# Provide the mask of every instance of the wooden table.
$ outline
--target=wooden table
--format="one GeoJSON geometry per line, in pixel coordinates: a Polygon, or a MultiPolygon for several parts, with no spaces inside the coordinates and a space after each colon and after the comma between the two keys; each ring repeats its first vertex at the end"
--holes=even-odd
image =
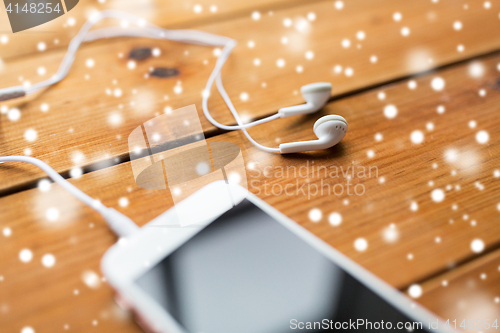
{"type": "MultiPolygon", "coordinates": [[[[42,159],[67,178],[73,168],[81,168],[83,176],[69,180],[91,196],[124,213],[141,226],[173,205],[169,190],[146,190],[135,185],[129,158],[127,137],[134,128],[164,111],[196,103],[207,141],[234,142],[241,147],[247,167],[248,189],[292,219],[402,291],[417,283],[424,293],[416,300],[445,319],[500,319],[500,1],[456,0],[403,1],[399,0],[291,1],[282,0],[138,1],[103,2],[82,0],[73,11],[45,25],[0,39],[0,87],[7,87],[27,81],[35,83],[54,74],[70,39],[93,11],[111,8],[132,12],[165,28],[191,28],[228,36],[240,42],[223,70],[223,79],[236,107],[246,119],[257,119],[276,112],[280,107],[302,103],[299,87],[313,81],[333,82],[332,99],[319,115],[283,119],[250,129],[257,142],[274,147],[283,142],[313,139],[312,124],[321,115],[340,114],[349,121],[349,131],[340,145],[327,151],[281,156],[260,151],[249,144],[241,132],[223,133],[212,126],[201,114],[201,93],[216,60],[214,49],[154,40],[123,38],[84,44],[67,79],[33,98],[4,105],[0,120],[0,155],[29,155],[42,159]],[[319,173],[337,167],[356,169],[355,175],[319,173]],[[308,167],[306,174],[296,175],[278,172],[287,167],[308,167]],[[130,55],[146,54],[157,48],[161,54],[133,60],[130,55]],[[151,70],[169,68],[167,77],[151,76],[151,70]],[[314,188],[337,188],[338,193],[314,193],[314,188]],[[354,244],[360,237],[369,244],[362,252],[354,244]],[[273,192],[288,185],[288,195],[274,195],[273,192]],[[310,219],[311,211],[322,214],[318,222],[310,219]],[[352,186],[350,194],[339,190],[349,182],[352,186]],[[364,167],[373,171],[370,175],[356,173],[364,167]],[[36,139],[26,134],[29,129],[36,131],[36,139]],[[134,60],[135,69],[127,67],[134,60]]],[[[131,317],[113,302],[113,293],[98,270],[101,256],[117,240],[98,215],[56,186],[38,186],[45,174],[30,165],[14,163],[0,165],[0,332],[20,332],[26,326],[38,332],[141,332],[131,317]],[[41,261],[47,253],[55,256],[55,264],[49,268],[41,261]],[[32,259],[25,263],[20,258],[24,248],[32,252],[32,259]]],[[[236,123],[214,89],[208,105],[215,119],[226,124],[236,123]]],[[[0,29],[8,30],[5,12],[1,12],[0,29]]]]}

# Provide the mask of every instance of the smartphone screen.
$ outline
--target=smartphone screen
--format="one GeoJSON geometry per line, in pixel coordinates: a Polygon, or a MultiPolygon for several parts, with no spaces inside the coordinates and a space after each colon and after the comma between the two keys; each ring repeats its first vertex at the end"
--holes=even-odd
{"type": "Polygon", "coordinates": [[[411,320],[355,279],[325,256],[248,200],[244,201],[217,219],[135,281],[137,284],[169,313],[188,333],[227,333],[324,332],[335,330],[366,332],[392,331],[397,332],[424,332],[428,323],[421,323],[411,320]]]}

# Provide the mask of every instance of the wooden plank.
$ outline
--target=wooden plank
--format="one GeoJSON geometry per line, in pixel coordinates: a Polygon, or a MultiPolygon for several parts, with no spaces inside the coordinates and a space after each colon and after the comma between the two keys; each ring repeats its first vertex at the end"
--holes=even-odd
{"type": "MultiPolygon", "coordinates": [[[[260,172],[250,172],[249,185],[255,184],[254,191],[266,201],[395,286],[401,288],[438,272],[453,264],[457,265],[475,255],[471,248],[473,240],[480,239],[487,249],[499,245],[500,162],[500,120],[497,110],[500,96],[497,79],[497,67],[500,57],[496,55],[458,66],[416,79],[385,87],[330,103],[322,114],[341,114],[349,123],[348,133],[340,145],[329,151],[292,155],[271,155],[253,148],[244,140],[238,143],[249,149],[247,163],[253,162],[260,172]],[[336,228],[329,224],[329,215],[337,211],[342,217],[342,224],[336,228]],[[318,208],[323,214],[320,223],[311,222],[308,217],[312,208],[318,208]],[[361,237],[367,241],[369,248],[365,252],[355,251],[354,242],[361,237]],[[355,174],[350,173],[351,195],[346,194],[348,177],[340,172],[355,167],[355,174]],[[311,187],[310,194],[324,186],[324,194],[320,191],[309,199],[307,195],[308,183],[311,187]],[[446,84],[442,92],[434,89],[440,77],[446,84]],[[340,195],[328,194],[328,184],[332,190],[345,191],[340,195]],[[292,196],[281,195],[289,183],[292,196]],[[299,171],[301,166],[306,170],[294,178],[293,170],[299,171]],[[361,195],[356,195],[354,186],[359,186],[359,192],[366,191],[361,195]],[[388,118],[394,108],[398,111],[394,118],[388,118]],[[287,176],[285,169],[289,167],[293,169],[287,176]],[[377,167],[370,176],[370,167],[377,167]],[[472,78],[471,73],[483,74],[472,78]],[[306,194],[299,190],[302,186],[306,194]]],[[[318,114],[300,119],[287,119],[249,130],[255,140],[262,144],[275,147],[278,143],[314,139],[312,128],[318,114]]]]}
{"type": "MultiPolygon", "coordinates": [[[[15,209],[1,210],[0,271],[0,321],[4,330],[10,332],[19,332],[23,326],[31,326],[38,332],[49,332],[62,331],[66,324],[74,332],[87,332],[95,329],[100,332],[140,332],[138,328],[130,323],[123,311],[118,311],[113,304],[111,289],[101,279],[99,263],[104,251],[116,241],[115,236],[110,233],[100,216],[71,197],[58,186],[53,184],[49,192],[42,192],[37,189],[22,192],[2,198],[1,206],[15,202],[20,205],[15,209]],[[33,261],[26,263],[20,262],[19,256],[22,249],[29,249],[33,254],[33,261]],[[56,263],[52,268],[44,267],[41,261],[45,254],[55,255],[56,263]],[[11,235],[5,238],[5,228],[9,228],[11,235]],[[93,325],[94,319],[98,322],[97,327],[93,325]]],[[[114,206],[133,216],[139,224],[143,224],[171,206],[172,202],[166,190],[146,190],[136,187],[129,164],[122,164],[88,174],[73,182],[84,191],[99,198],[105,205],[114,206]],[[117,203],[122,196],[129,201],[128,206],[122,207],[117,203]],[[143,200],[152,201],[146,204],[143,200]]]]}
{"type": "MultiPolygon", "coordinates": [[[[483,252],[498,248],[499,243],[500,163],[500,121],[496,112],[500,97],[496,76],[500,55],[482,59],[471,67],[467,63],[414,80],[417,88],[409,90],[407,81],[330,103],[320,114],[340,114],[349,121],[349,131],[343,142],[331,150],[307,154],[283,155],[268,154],[252,147],[239,131],[211,137],[208,142],[233,142],[241,146],[247,167],[248,186],[251,191],[313,233],[396,287],[405,290],[412,284],[426,279],[479,256],[471,246],[476,239],[485,244],[483,252]],[[383,114],[386,105],[395,105],[398,111],[396,117],[389,119],[383,114]],[[437,76],[445,81],[445,89],[437,92],[430,86],[437,76]],[[470,78],[470,69],[474,74],[479,67],[484,69],[484,76],[470,78]],[[366,239],[367,249],[361,252],[363,242],[358,239],[366,239]],[[357,168],[349,177],[341,173],[357,168]],[[482,130],[489,134],[489,141],[482,143],[485,138],[482,130]],[[437,111],[440,104],[446,108],[442,114],[437,111]],[[419,144],[419,135],[414,132],[419,130],[424,140],[419,144]],[[485,89],[487,95],[479,96],[480,89],[485,89]],[[386,99],[377,98],[383,92],[386,99]],[[315,192],[322,187],[324,192],[315,192]]],[[[14,328],[29,323],[36,327],[60,327],[72,317],[71,325],[78,331],[86,331],[111,294],[105,285],[90,291],[81,281],[81,274],[88,269],[98,272],[98,262],[104,252],[115,240],[99,216],[70,197],[54,184],[49,192],[33,189],[0,198],[0,206],[9,208],[0,211],[1,228],[9,227],[13,235],[2,239],[0,273],[5,279],[0,285],[0,294],[12,310],[5,318],[5,327],[14,328]],[[92,294],[100,300],[83,305],[71,294],[74,287],[92,294]],[[48,252],[56,257],[56,265],[49,269],[42,266],[39,261],[48,252]],[[22,263],[18,257],[23,248],[31,249],[35,257],[30,263],[22,263]],[[86,310],[78,319],[68,312],[77,303],[86,310]],[[69,304],[53,316],[51,299],[57,299],[59,304],[69,304]],[[63,287],[51,281],[67,279],[72,282],[63,287]],[[41,319],[51,312],[50,324],[41,319]]],[[[88,194],[123,212],[141,226],[173,205],[169,190],[145,190],[135,185],[130,162],[89,173],[71,181],[88,194]]],[[[301,118],[288,118],[251,129],[255,139],[265,145],[274,146],[281,142],[313,139],[312,127],[319,114],[301,118]]],[[[432,307],[442,317],[451,315],[432,307]]],[[[109,320],[106,324],[113,328],[119,324],[109,320]]],[[[11,165],[10,173],[19,165],[11,165]]]]}
{"type": "MultiPolygon", "coordinates": [[[[97,11],[110,9],[124,11],[141,17],[157,25],[167,28],[184,28],[221,20],[230,17],[250,16],[254,10],[266,11],[285,6],[292,6],[302,0],[285,1],[281,0],[258,0],[249,2],[230,0],[168,1],[122,1],[118,2],[104,1],[96,1],[92,2],[82,1],[72,10],[66,14],[54,20],[28,30],[12,34],[10,25],[5,7],[0,7],[0,37],[4,38],[0,45],[0,59],[5,60],[9,58],[22,56],[66,48],[71,39],[90,16],[97,11]],[[46,46],[42,50],[37,46],[42,43],[46,46]]],[[[119,26],[120,22],[110,20],[100,23],[100,27],[111,25],[110,21],[119,26]]]]}
{"type": "MultiPolygon", "coordinates": [[[[407,81],[330,103],[322,114],[340,114],[349,121],[349,130],[342,144],[330,151],[280,156],[258,151],[245,140],[235,141],[247,150],[246,161],[254,164],[258,171],[249,172],[248,181],[252,190],[262,198],[330,243],[397,287],[401,288],[474,256],[471,245],[475,239],[480,239],[487,248],[498,246],[500,189],[500,120],[497,115],[498,98],[497,67],[500,59],[498,55],[445,70],[414,80],[416,88],[410,89],[407,81]],[[345,190],[342,195],[314,193],[317,188],[329,185],[332,192],[337,183],[345,190]],[[351,195],[346,193],[347,180],[340,167],[345,171],[349,167],[357,167],[351,181],[351,195]],[[338,212],[342,217],[342,225],[333,228],[328,222],[329,213],[338,212]],[[368,250],[364,252],[355,251],[353,244],[360,236],[368,241],[368,250]],[[311,222],[308,217],[312,208],[319,208],[323,216],[320,223],[311,222]],[[388,105],[394,105],[398,111],[396,118],[388,119],[383,113],[388,105]],[[431,85],[436,78],[442,78],[445,83],[444,91],[435,91],[431,85]],[[370,167],[376,167],[379,176],[358,174],[363,166],[368,174],[370,167]],[[356,185],[367,192],[358,196],[353,192],[356,185]],[[293,196],[282,195],[288,184],[293,196]],[[469,73],[483,72],[483,76],[472,78],[469,73]],[[395,234],[399,234],[398,242],[390,243],[395,234]],[[308,183],[311,187],[311,200],[307,197],[308,183]],[[385,93],[385,99],[379,100],[379,93],[385,93]],[[394,274],[394,267],[399,267],[398,274],[394,274]],[[304,173],[298,174],[302,166],[304,173]]],[[[312,128],[318,115],[299,119],[286,119],[251,129],[254,139],[267,146],[277,146],[278,142],[287,142],[313,139],[312,128]]]]}
{"type": "MultiPolygon", "coordinates": [[[[334,96],[496,49],[500,44],[499,21],[496,12],[483,8],[483,1],[470,1],[467,8],[454,1],[426,2],[425,4],[407,1],[357,1],[347,2],[342,10],[336,9],[331,2],[322,2],[273,11],[255,22],[250,16],[198,27],[203,30],[233,37],[240,42],[224,71],[224,77],[228,91],[243,116],[248,119],[259,117],[275,112],[278,108],[303,102],[298,90],[301,85],[316,81],[333,81],[334,96]],[[353,77],[334,73],[335,65],[353,69],[353,77]],[[351,41],[351,47],[345,50],[340,43],[347,38],[351,41]],[[453,31],[454,21],[462,22],[463,30],[453,31]],[[406,38],[400,34],[403,27],[409,27],[411,32],[406,38]],[[365,31],[365,39],[360,41],[355,38],[359,31],[365,31]],[[400,12],[403,18],[397,22],[393,19],[394,12],[400,12]],[[286,61],[283,69],[276,66],[278,58],[286,61]],[[372,55],[378,56],[378,62],[374,64],[369,61],[372,55]],[[310,12],[317,17],[311,22],[306,19],[310,12]],[[314,59],[306,60],[307,51],[312,51],[314,59]],[[239,98],[245,91],[250,97],[245,101],[239,98]],[[466,46],[463,52],[456,51],[459,44],[466,46]],[[284,27],[288,19],[292,20],[292,27],[284,27]],[[280,43],[283,37],[289,38],[287,44],[280,43]],[[249,40],[256,44],[252,49],[248,47],[249,40]],[[297,73],[296,66],[302,66],[303,72],[297,73]],[[256,58],[260,60],[260,66],[253,65],[256,58]]],[[[2,114],[2,142],[0,154],[24,154],[27,148],[31,154],[48,162],[60,172],[65,172],[75,165],[71,157],[80,152],[86,158],[81,162],[85,165],[128,155],[127,137],[133,128],[160,113],[167,107],[176,108],[196,103],[205,131],[210,132],[214,129],[201,114],[201,94],[215,60],[212,49],[139,39],[127,39],[94,43],[86,46],[80,51],[69,77],[34,100],[21,106],[21,119],[13,122],[2,114]],[[127,55],[137,47],[159,47],[162,53],[160,57],[152,57],[137,64],[137,68],[131,71],[127,69],[127,55]],[[144,77],[150,68],[176,68],[178,74],[170,78],[144,77]],[[25,135],[28,128],[37,131],[37,139],[32,142],[26,141],[25,135]],[[85,66],[87,59],[93,59],[95,64],[92,69],[85,66]],[[42,103],[50,106],[47,113],[40,111],[42,103]],[[182,85],[182,93],[177,94],[173,91],[177,85],[182,85]]],[[[1,86],[19,84],[19,76],[34,83],[53,74],[63,54],[60,50],[6,63],[1,86]],[[36,74],[39,66],[45,66],[46,74],[41,77],[36,74]]],[[[0,190],[21,185],[39,178],[43,175],[32,167],[22,167],[19,172],[0,173],[5,180],[0,185],[0,190]]],[[[209,106],[215,118],[224,123],[235,123],[218,95],[214,91],[209,106]]]]}
{"type": "Polygon", "coordinates": [[[469,332],[476,332],[485,331],[485,319],[489,319],[489,324],[492,325],[500,316],[500,251],[497,250],[449,272],[433,279],[422,284],[423,295],[418,301],[433,311],[441,314],[445,321],[449,319],[452,326],[455,319],[459,329],[465,319],[464,326],[472,328],[467,330],[469,332]],[[472,318],[475,321],[469,323],[472,318]],[[481,319],[481,323],[476,321],[481,319]]]}

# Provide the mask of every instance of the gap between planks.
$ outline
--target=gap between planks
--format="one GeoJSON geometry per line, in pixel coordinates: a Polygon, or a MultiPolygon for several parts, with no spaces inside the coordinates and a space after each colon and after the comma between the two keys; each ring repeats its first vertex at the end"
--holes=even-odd
{"type": "MultiPolygon", "coordinates": [[[[412,74],[405,75],[389,80],[384,81],[352,90],[341,94],[334,95],[328,100],[327,104],[357,95],[386,86],[397,84],[409,79],[425,76],[446,69],[462,65],[475,59],[492,57],[500,54],[500,49],[491,51],[465,58],[446,64],[412,74]]],[[[116,165],[129,162],[130,158],[129,153],[123,153],[116,157],[85,165],[81,167],[82,171],[82,175],[116,165]]],[[[0,191],[0,198],[23,191],[32,189],[36,187],[38,182],[47,177],[41,177],[30,181],[9,187],[0,191]]],[[[211,129],[204,132],[205,139],[214,137],[229,132],[221,129],[211,129]]],[[[58,173],[66,179],[71,178],[69,174],[70,170],[66,170],[58,173]]],[[[261,117],[252,118],[251,121],[255,121],[269,116],[268,114],[261,117]]],[[[234,125],[237,123],[233,122],[228,125],[234,125]]],[[[317,0],[318,2],[325,0],[317,0]]]]}

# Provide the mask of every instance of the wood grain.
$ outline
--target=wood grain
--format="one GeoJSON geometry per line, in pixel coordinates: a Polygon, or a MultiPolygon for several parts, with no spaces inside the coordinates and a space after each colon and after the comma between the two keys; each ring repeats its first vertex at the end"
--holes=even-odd
{"type": "MultiPolygon", "coordinates": [[[[333,83],[335,96],[425,70],[496,49],[500,46],[499,20],[496,11],[484,9],[482,1],[470,1],[466,10],[463,5],[451,0],[438,2],[364,1],[358,0],[347,3],[342,10],[337,10],[330,1],[274,10],[270,13],[263,13],[260,21],[254,21],[249,15],[218,23],[197,26],[199,29],[232,37],[240,42],[224,71],[224,78],[229,94],[245,119],[257,118],[274,112],[280,107],[303,102],[298,90],[301,85],[316,81],[328,81],[333,83]],[[462,22],[463,27],[459,32],[452,29],[455,21],[462,22]],[[397,22],[393,19],[394,12],[401,12],[403,19],[397,22]],[[343,39],[350,39],[351,46],[346,49],[341,46],[343,39]],[[400,33],[405,26],[411,30],[406,38],[400,33]],[[358,40],[356,36],[359,31],[365,32],[365,40],[358,40]],[[276,66],[278,59],[284,59],[285,66],[280,68],[276,66]],[[306,19],[309,12],[316,15],[314,22],[306,19]],[[241,100],[240,95],[245,92],[249,94],[248,101],[241,100]],[[354,74],[350,77],[343,73],[350,67],[354,74]],[[334,69],[338,65],[342,67],[342,73],[337,75],[334,69]],[[370,62],[371,55],[376,55],[378,60],[376,64],[370,62]],[[457,52],[457,45],[464,45],[464,52],[457,52]],[[252,48],[247,47],[249,40],[256,45],[252,48]],[[287,45],[280,42],[285,36],[288,40],[287,45]],[[292,26],[286,27],[287,18],[291,20],[292,26]],[[302,73],[297,73],[297,66],[302,66],[302,73]],[[261,66],[253,65],[257,58],[261,66]]],[[[21,119],[13,122],[2,113],[0,155],[29,153],[49,163],[59,172],[66,172],[76,165],[92,169],[95,163],[102,161],[113,163],[114,158],[126,158],[128,151],[126,138],[133,128],[164,111],[166,107],[176,108],[195,103],[201,113],[201,93],[215,60],[213,49],[140,39],[122,39],[113,41],[104,41],[86,45],[79,52],[74,66],[67,79],[35,99],[20,106],[21,119]],[[162,56],[149,58],[138,63],[133,71],[127,69],[128,55],[132,50],[143,47],[159,47],[162,56]],[[179,74],[169,78],[145,77],[153,67],[176,69],[179,74]],[[37,139],[32,142],[26,141],[25,134],[29,128],[37,131],[37,139]],[[85,66],[87,59],[93,59],[95,64],[91,69],[85,66]],[[85,159],[75,162],[72,156],[82,153],[85,159]],[[50,106],[47,113],[40,111],[42,103],[50,106]],[[177,94],[173,91],[180,84],[183,93],[177,94]]],[[[18,84],[20,79],[35,82],[54,73],[63,55],[62,49],[47,53],[7,61],[2,75],[2,87],[18,84]],[[42,65],[47,74],[38,77],[37,70],[42,65]]],[[[24,166],[18,170],[0,174],[5,180],[0,186],[4,190],[41,178],[42,174],[34,168],[24,166]]],[[[224,123],[235,123],[218,95],[213,91],[209,106],[215,118],[224,123]]],[[[200,115],[205,133],[214,134],[214,128],[200,115]]]]}
{"type": "Polygon", "coordinates": [[[467,329],[468,332],[477,332],[484,331],[485,323],[484,319],[489,319],[490,326],[497,318],[497,325],[500,314],[500,251],[497,250],[487,255],[481,257],[469,263],[433,279],[422,284],[423,296],[419,300],[422,304],[435,312],[440,313],[443,318],[452,322],[456,319],[459,328],[464,319],[467,327],[470,319],[481,320],[483,329],[477,328],[479,323],[474,320],[474,329],[467,329]]]}
{"type": "MultiPolygon", "coordinates": [[[[499,148],[500,130],[497,109],[499,95],[497,66],[500,57],[494,56],[432,74],[415,80],[416,89],[410,89],[407,82],[385,87],[328,104],[323,114],[341,114],[349,122],[349,130],[341,144],[330,151],[305,154],[277,156],[259,152],[249,147],[247,163],[254,162],[261,171],[249,175],[249,185],[253,181],[262,198],[365,266],[394,285],[404,289],[412,280],[417,281],[475,256],[470,243],[475,239],[481,239],[487,248],[499,247],[498,204],[500,200],[499,148]],[[297,196],[273,195],[273,186],[283,190],[288,183],[296,184],[292,189],[315,184],[320,189],[322,184],[343,185],[344,193],[338,196],[318,193],[310,199],[300,191],[297,196]],[[351,195],[346,194],[347,176],[317,172],[320,166],[332,171],[355,167],[355,174],[351,176],[351,195]],[[279,168],[293,166],[298,170],[309,162],[309,176],[280,175],[279,168]],[[321,222],[316,224],[307,218],[311,208],[318,208],[324,213],[321,222]],[[327,221],[331,212],[338,212],[342,217],[342,225],[333,228],[327,221]],[[369,245],[365,252],[354,251],[353,243],[359,237],[365,238],[369,245]],[[445,90],[435,91],[431,86],[436,77],[445,81],[445,90]],[[358,173],[361,168],[377,167],[378,177],[358,173]],[[479,66],[484,70],[484,77],[470,78],[470,70],[479,66]],[[384,112],[389,104],[397,108],[397,115],[389,120],[384,112]],[[359,183],[367,191],[362,195],[355,195],[353,187],[359,183]],[[384,93],[385,99],[379,100],[379,93],[384,93]],[[267,183],[267,193],[262,189],[267,183]],[[484,88],[485,96],[479,95],[484,88]]],[[[277,143],[313,139],[312,126],[318,115],[309,118],[285,120],[249,130],[258,143],[277,147],[277,143]],[[276,139],[268,133],[276,133],[276,139]]],[[[310,194],[317,189],[312,185],[310,194]]]]}
{"type": "MultiPolygon", "coordinates": [[[[97,11],[112,9],[127,12],[141,17],[157,25],[167,28],[187,28],[206,23],[219,21],[229,18],[244,16],[250,16],[253,11],[266,11],[285,6],[291,6],[303,0],[259,0],[250,2],[230,0],[170,1],[91,1],[81,0],[75,8],[66,14],[54,20],[28,30],[12,34],[7,14],[4,7],[0,6],[0,35],[8,38],[6,43],[0,43],[0,59],[4,60],[38,53],[64,49],[86,20],[97,11]],[[45,49],[40,51],[38,47],[39,43],[45,43],[45,49]]],[[[99,24],[100,27],[112,25],[110,21],[116,25],[121,23],[117,21],[108,20],[99,24]]]]}
{"type": "MultiPolygon", "coordinates": [[[[251,129],[251,134],[262,144],[274,146],[281,142],[313,139],[312,124],[322,114],[340,114],[349,121],[348,134],[340,145],[329,150],[309,154],[277,155],[263,152],[250,145],[239,131],[209,138],[208,142],[234,142],[241,147],[247,168],[248,189],[289,217],[397,288],[405,290],[413,283],[422,283],[425,295],[418,300],[429,307],[443,317],[462,316],[461,309],[447,306],[447,295],[431,288],[450,267],[458,267],[457,276],[462,276],[461,263],[477,260],[482,253],[498,249],[500,242],[500,227],[498,223],[500,196],[500,179],[497,172],[500,164],[500,121],[497,116],[500,94],[497,83],[499,56],[495,55],[451,68],[416,79],[416,89],[410,89],[405,81],[332,102],[318,115],[300,118],[287,118],[251,129]],[[432,90],[431,83],[437,76],[445,81],[445,88],[441,91],[432,90]],[[397,115],[389,120],[383,113],[387,104],[397,107],[397,115]],[[483,241],[485,249],[477,254],[471,249],[471,242],[476,239],[483,241]],[[361,237],[369,244],[365,251],[358,251],[354,244],[361,237]],[[340,214],[341,224],[334,226],[329,222],[331,213],[340,214]],[[471,68],[483,68],[484,74],[479,77],[470,77],[471,68]],[[322,213],[318,222],[310,219],[312,208],[322,213]],[[480,131],[487,131],[489,138],[484,144],[481,140],[480,131]],[[315,192],[322,187],[327,192],[328,186],[337,193],[315,192]],[[354,166],[356,174],[342,174],[354,166]],[[437,189],[443,190],[444,198],[434,194],[437,189]],[[441,104],[446,109],[442,114],[436,111],[441,104]],[[421,131],[423,139],[419,144],[419,137],[414,131],[421,131]],[[479,95],[480,89],[485,89],[486,96],[479,95]],[[381,92],[386,98],[378,99],[381,92]]],[[[35,188],[0,198],[0,206],[9,208],[0,211],[2,226],[12,229],[12,236],[2,238],[0,298],[7,305],[2,327],[18,329],[24,325],[31,325],[41,332],[51,332],[68,323],[75,332],[88,332],[93,320],[99,320],[95,330],[106,332],[126,327],[127,332],[136,330],[112,316],[105,320],[100,316],[103,309],[109,311],[111,292],[105,284],[93,290],[83,284],[81,275],[88,270],[98,272],[98,263],[103,253],[115,240],[99,216],[70,197],[54,184],[48,193],[35,188]],[[57,257],[55,266],[47,269],[40,264],[41,257],[48,252],[57,257]],[[24,247],[35,254],[31,262],[23,263],[17,258],[24,247]],[[93,297],[86,306],[73,293],[74,288],[93,297]],[[50,208],[58,210],[58,218],[51,222],[47,218],[55,215],[50,208]],[[77,316],[73,311],[76,307],[81,308],[77,316]]],[[[70,180],[89,195],[123,212],[142,225],[169,208],[173,202],[169,190],[146,190],[135,186],[130,163],[122,163],[70,180]]],[[[483,285],[481,290],[491,298],[497,291],[495,283],[483,285]]],[[[20,165],[10,165],[9,171],[12,175],[20,165]]]]}
{"type": "MultiPolygon", "coordinates": [[[[0,220],[2,231],[6,228],[10,228],[12,234],[8,237],[1,236],[0,273],[0,324],[5,332],[18,332],[25,326],[33,327],[38,332],[62,332],[67,324],[73,332],[87,332],[91,330],[98,332],[141,332],[125,312],[118,310],[113,303],[112,290],[104,283],[90,279],[90,283],[85,283],[85,274],[92,273],[97,274],[101,280],[99,262],[106,249],[116,241],[115,235],[111,234],[99,215],[72,198],[57,185],[53,185],[49,192],[41,192],[37,189],[22,192],[2,198],[2,208],[14,203],[21,205],[14,209],[2,209],[0,220]],[[40,261],[45,254],[53,254],[57,260],[53,268],[45,268],[40,261]],[[32,262],[24,263],[19,260],[19,252],[28,248],[33,254],[32,262]],[[56,217],[52,214],[52,221],[46,216],[57,209],[56,217]],[[98,326],[93,325],[95,319],[98,326]]],[[[94,195],[107,205],[116,207],[136,219],[136,222],[142,225],[173,205],[167,190],[146,190],[136,187],[129,163],[116,166],[90,173],[77,180],[73,180],[74,184],[90,195],[94,195]],[[127,198],[130,203],[127,207],[121,207],[118,203],[121,197],[127,198]]]]}
{"type": "MultiPolygon", "coordinates": [[[[498,276],[500,233],[498,222],[500,197],[500,122],[497,115],[500,98],[497,67],[500,57],[496,54],[415,79],[415,88],[406,80],[331,102],[319,115],[281,120],[251,129],[256,140],[271,147],[283,142],[313,139],[312,124],[322,114],[341,114],[349,121],[349,132],[342,144],[325,152],[284,156],[268,154],[253,148],[239,132],[210,137],[209,142],[235,142],[242,148],[247,167],[249,190],[402,291],[419,282],[425,294],[417,300],[444,318],[498,317],[498,276]],[[431,81],[437,77],[444,78],[445,86],[441,92],[431,89],[431,81]],[[397,107],[397,117],[388,120],[383,113],[388,104],[397,107]],[[477,254],[470,246],[475,239],[484,242],[485,249],[477,254]],[[355,240],[365,238],[369,247],[364,251],[356,251],[355,240]],[[322,213],[319,221],[313,222],[309,216],[313,208],[322,213]],[[342,194],[315,192],[323,186],[323,191],[345,189],[342,194]],[[356,167],[356,174],[343,175],[347,168],[356,167]],[[358,173],[364,166],[372,175],[358,173]],[[363,195],[351,194],[364,189],[363,195]]],[[[202,3],[204,10],[198,17],[192,13],[192,4],[165,26],[192,26],[238,39],[241,43],[230,60],[224,77],[229,93],[247,119],[261,117],[281,107],[302,101],[296,91],[302,84],[320,80],[334,82],[334,97],[499,48],[497,2],[485,10],[482,1],[468,2],[468,6],[445,0],[435,3],[348,1],[340,12],[328,1],[286,9],[281,2],[220,5],[217,14],[208,14],[209,3],[202,3]],[[299,22],[310,12],[317,14],[307,34],[282,26],[286,17],[299,22]],[[261,20],[253,21],[249,14],[255,7],[273,9],[273,16],[261,9],[261,20]],[[336,64],[355,69],[352,77],[332,72],[336,64]],[[348,50],[339,46],[343,38],[349,38],[352,45],[348,50]],[[360,29],[366,33],[365,41],[357,41],[355,36],[360,29]],[[455,20],[464,23],[461,31],[452,30],[455,20]],[[411,35],[402,38],[400,29],[409,26],[411,35]],[[402,12],[402,22],[393,21],[393,12],[402,12]],[[281,70],[275,66],[280,57],[287,63],[281,70]],[[243,91],[251,97],[245,102],[238,98],[243,91]],[[379,56],[376,65],[368,61],[373,54],[379,56]],[[282,37],[289,37],[288,45],[279,44],[282,37]],[[304,59],[307,51],[314,52],[311,60],[304,59]],[[245,45],[250,39],[256,43],[253,49],[245,45]],[[460,43],[466,48],[462,53],[455,51],[460,43]],[[253,66],[254,58],[260,58],[261,66],[253,66]],[[303,67],[303,73],[295,72],[298,65],[303,67]],[[226,22],[201,24],[222,19],[226,22]]],[[[215,59],[210,49],[139,40],[122,39],[85,45],[67,80],[21,106],[21,120],[12,123],[5,114],[0,121],[0,154],[23,154],[26,148],[64,173],[74,166],[83,166],[87,173],[72,182],[88,194],[121,211],[142,225],[174,204],[169,190],[146,190],[135,186],[130,162],[113,165],[128,157],[127,137],[131,130],[169,107],[176,108],[196,102],[200,112],[200,94],[215,59]],[[129,51],[145,47],[160,47],[162,55],[138,61],[135,71],[126,70],[129,51]],[[179,73],[170,78],[144,77],[151,67],[167,73],[179,73]],[[37,130],[38,140],[27,143],[23,136],[28,128],[37,130]],[[172,90],[180,82],[184,91],[178,95],[172,90]],[[96,62],[92,69],[84,65],[89,57],[96,62]],[[39,111],[42,103],[50,105],[47,113],[39,111]],[[113,97],[115,89],[121,89],[121,97],[113,97]]],[[[98,216],[55,185],[47,193],[35,188],[0,198],[0,309],[1,330],[16,332],[29,325],[38,333],[64,331],[66,326],[73,332],[140,332],[128,314],[118,309],[112,300],[112,292],[105,282],[85,281],[84,276],[99,276],[99,260],[115,239],[98,216]],[[46,253],[55,255],[55,267],[43,267],[41,260],[46,253]],[[24,248],[33,252],[33,259],[27,263],[20,262],[19,255],[24,248]]],[[[63,54],[61,48],[75,30],[68,28],[61,34],[59,46],[39,55],[7,60],[2,73],[2,87],[19,83],[19,76],[34,82],[44,77],[36,74],[38,66],[46,67],[46,78],[54,72],[63,54]]],[[[0,165],[3,192],[11,192],[42,177],[38,170],[18,164],[0,165]]],[[[24,46],[11,38],[8,51],[0,44],[0,58],[32,53],[37,43],[29,42],[24,46]]],[[[232,122],[217,96],[209,103],[218,121],[232,122]]],[[[163,25],[161,12],[145,8],[145,15],[163,25]]],[[[208,135],[217,134],[202,116],[203,127],[208,135]]],[[[23,36],[23,40],[38,41],[39,35],[23,36]]]]}

